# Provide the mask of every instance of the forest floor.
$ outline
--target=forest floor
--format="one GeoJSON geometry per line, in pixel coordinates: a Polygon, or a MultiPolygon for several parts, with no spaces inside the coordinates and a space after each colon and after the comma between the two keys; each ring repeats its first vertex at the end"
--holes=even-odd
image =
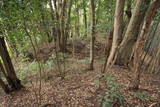
{"type": "MultiPolygon", "coordinates": [[[[73,60],[67,61],[66,75],[64,80],[57,76],[58,72],[55,70],[46,70],[47,74],[46,79],[42,80],[41,89],[41,107],[100,107],[101,103],[99,95],[105,95],[106,91],[106,87],[105,82],[102,82],[100,88],[98,83],[99,77],[104,59],[104,55],[103,53],[105,40],[97,39],[96,46],[96,57],[94,66],[95,66],[93,71],[87,70],[89,63],[88,64],[89,53],[89,49],[87,48],[87,44],[84,43],[86,48],[84,49],[80,46],[84,44],[77,45],[74,56],[69,54],[69,57],[73,60]],[[98,41],[104,41],[103,42],[98,41]]],[[[156,74],[146,73],[148,72],[143,72],[141,79],[140,91],[136,91],[126,90],[133,74],[133,72],[129,70],[119,66],[113,66],[111,70],[107,74],[111,75],[116,78],[118,83],[122,88],[121,92],[122,92],[125,98],[125,104],[120,107],[160,107],[159,102],[160,104],[160,76],[156,74]]],[[[38,82],[32,82],[32,85],[26,85],[24,89],[16,92],[12,92],[11,94],[7,95],[0,91],[0,107],[37,107],[37,99],[36,95],[39,90],[39,86],[40,86],[38,82]]],[[[35,79],[36,75],[35,75],[21,81],[31,81],[35,79]]],[[[19,64],[14,64],[17,65],[19,64]]]]}

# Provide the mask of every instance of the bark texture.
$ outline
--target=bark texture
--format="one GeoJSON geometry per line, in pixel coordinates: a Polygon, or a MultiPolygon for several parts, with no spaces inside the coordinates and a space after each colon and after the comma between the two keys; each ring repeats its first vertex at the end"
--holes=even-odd
{"type": "Polygon", "coordinates": [[[92,12],[92,26],[91,30],[92,28],[91,33],[91,42],[90,55],[90,69],[93,70],[94,68],[94,64],[93,66],[94,62],[94,51],[95,37],[95,29],[96,21],[95,17],[96,19],[95,10],[95,5],[94,0],[90,0],[92,12]]]}
{"type": "Polygon", "coordinates": [[[4,69],[1,63],[0,65],[1,69],[0,69],[3,74],[4,74],[9,85],[13,90],[19,90],[24,86],[22,86],[20,81],[17,77],[12,63],[11,60],[11,59],[8,52],[5,42],[3,37],[0,37],[0,55],[1,57],[6,71],[4,71],[4,69]]]}
{"type": "Polygon", "coordinates": [[[137,0],[136,3],[135,7],[133,11],[133,13],[128,26],[123,39],[119,47],[119,50],[117,59],[116,63],[120,64],[121,65],[127,65],[132,52],[133,47],[137,39],[140,29],[140,27],[143,22],[144,17],[147,10],[148,6],[150,2],[149,0],[137,0]]]}
{"type": "Polygon", "coordinates": [[[140,33],[140,34],[135,47],[134,60],[134,78],[131,84],[131,88],[134,89],[139,89],[140,81],[141,71],[141,67],[143,63],[141,60],[141,57],[143,57],[142,54],[143,56],[143,51],[145,43],[147,39],[148,34],[151,23],[155,16],[158,8],[160,7],[160,0],[154,0],[151,5],[147,11],[146,16],[144,20],[144,21],[141,32],[140,33]]]}
{"type": "Polygon", "coordinates": [[[114,23],[114,27],[113,40],[110,54],[108,58],[106,67],[109,68],[110,64],[111,66],[114,61],[114,58],[119,44],[122,37],[123,29],[123,16],[124,10],[125,0],[117,0],[116,5],[115,16],[114,23]]]}

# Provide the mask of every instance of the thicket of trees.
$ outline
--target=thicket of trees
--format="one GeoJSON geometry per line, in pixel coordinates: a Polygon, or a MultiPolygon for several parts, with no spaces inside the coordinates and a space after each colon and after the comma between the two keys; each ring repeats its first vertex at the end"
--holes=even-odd
{"type": "MultiPolygon", "coordinates": [[[[1,0],[0,3],[0,57],[1,55],[0,64],[0,73],[3,75],[0,75],[0,84],[6,93],[8,93],[13,90],[18,90],[23,87],[19,79],[18,79],[9,55],[20,57],[18,56],[28,57],[32,58],[33,56],[27,51],[32,47],[36,56],[40,44],[45,44],[49,46],[49,43],[54,41],[56,47],[55,52],[56,56],[58,57],[59,52],[64,53],[68,53],[67,44],[70,39],[74,40],[74,38],[85,39],[90,38],[90,64],[88,65],[90,70],[94,70],[95,45],[96,37],[101,36],[106,38],[106,47],[105,51],[106,55],[105,61],[103,65],[102,73],[107,73],[111,68],[114,64],[130,67],[133,72],[134,77],[130,87],[133,89],[137,89],[139,88],[141,73],[144,70],[149,70],[159,71],[160,69],[157,65],[160,64],[160,48],[159,50],[160,44],[158,43],[156,47],[151,47],[151,44],[155,42],[154,38],[155,34],[149,34],[153,29],[157,30],[159,23],[160,19],[159,18],[160,0],[1,0]],[[154,55],[149,53],[154,50],[154,55]]],[[[57,57],[57,65],[60,72],[62,67],[59,63],[60,61],[57,57]]]]}

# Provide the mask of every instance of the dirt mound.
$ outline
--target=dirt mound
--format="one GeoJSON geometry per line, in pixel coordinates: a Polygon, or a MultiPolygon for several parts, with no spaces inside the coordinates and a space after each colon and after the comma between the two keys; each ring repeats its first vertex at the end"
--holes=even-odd
{"type": "Polygon", "coordinates": [[[36,48],[36,54],[33,48],[31,48],[26,52],[26,56],[31,60],[33,60],[37,58],[39,61],[45,61],[49,59],[49,58],[52,54],[53,51],[54,53],[55,46],[54,42],[49,43],[48,44],[46,43],[41,45],[37,47],[36,48]]]}

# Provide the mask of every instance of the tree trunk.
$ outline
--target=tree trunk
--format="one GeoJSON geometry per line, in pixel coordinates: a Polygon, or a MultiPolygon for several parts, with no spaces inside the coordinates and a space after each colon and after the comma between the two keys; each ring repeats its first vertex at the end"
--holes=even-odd
{"type": "Polygon", "coordinates": [[[59,1],[55,0],[53,1],[54,7],[52,4],[52,0],[50,0],[49,3],[51,9],[51,13],[52,21],[54,22],[55,26],[53,29],[54,32],[55,30],[55,38],[54,38],[56,42],[57,50],[58,51],[62,52],[66,52],[67,50],[67,37],[66,32],[68,32],[64,30],[66,30],[67,23],[65,17],[66,19],[66,8],[67,2],[66,0],[62,1],[58,0],[59,1]]]}
{"type": "MultiPolygon", "coordinates": [[[[58,32],[57,28],[58,28],[56,23],[55,22],[56,18],[59,19],[57,18],[58,16],[56,12],[55,10],[54,12],[53,3],[52,5],[52,0],[49,0],[49,4],[51,12],[50,13],[52,21],[52,22],[54,25],[52,28],[52,36],[54,36],[54,41],[56,42],[58,39],[59,41],[58,36],[58,32]]],[[[55,6],[54,6],[55,8],[57,7],[55,6]]]]}
{"type": "Polygon", "coordinates": [[[112,63],[114,60],[115,54],[117,50],[117,48],[119,44],[122,37],[123,29],[123,14],[125,2],[125,0],[117,0],[116,5],[115,15],[114,26],[113,40],[110,54],[108,58],[106,67],[108,68],[112,63]]]}
{"type": "Polygon", "coordinates": [[[95,13],[95,5],[94,0],[90,0],[90,3],[92,11],[92,22],[91,35],[91,42],[90,55],[90,70],[93,70],[94,68],[94,64],[93,66],[94,62],[94,51],[95,37],[95,32],[96,28],[95,30],[96,21],[95,16],[96,18],[95,13]]]}
{"type": "MultiPolygon", "coordinates": [[[[1,74],[0,77],[0,85],[4,91],[5,93],[9,93],[10,89],[9,91],[9,88],[4,82],[1,77],[1,74]]],[[[5,71],[1,62],[0,60],[0,74],[2,72],[4,75],[7,81],[8,81],[8,79],[5,71]]]]}
{"type": "Polygon", "coordinates": [[[65,30],[65,37],[66,35],[65,40],[65,45],[67,45],[67,43],[70,31],[70,27],[71,17],[71,12],[73,0],[69,0],[68,6],[69,4],[68,9],[67,20],[65,30]]]}
{"type": "Polygon", "coordinates": [[[39,5],[41,18],[41,22],[43,26],[42,25],[43,29],[43,32],[44,30],[46,37],[47,35],[47,42],[50,42],[48,43],[52,42],[53,38],[54,37],[51,37],[50,33],[49,35],[49,30],[47,26],[47,23],[45,17],[44,9],[42,4],[40,2],[39,5]]]}
{"type": "Polygon", "coordinates": [[[66,41],[65,37],[66,39],[65,30],[65,19],[66,13],[65,15],[66,9],[66,0],[64,0],[62,3],[61,11],[60,16],[60,21],[59,19],[60,23],[59,21],[60,25],[60,33],[61,31],[60,40],[60,47],[59,45],[60,49],[61,52],[66,52],[67,48],[66,50],[66,44],[64,43],[66,43],[65,39],[66,41]]]}
{"type": "Polygon", "coordinates": [[[105,50],[105,60],[102,71],[100,72],[104,73],[106,69],[107,61],[110,54],[110,51],[112,46],[113,36],[114,28],[112,28],[111,32],[110,30],[110,35],[106,37],[105,50]]]}
{"type": "Polygon", "coordinates": [[[5,71],[5,70],[0,60],[0,72],[2,72],[8,83],[10,83],[10,79],[5,71]]]}
{"type": "Polygon", "coordinates": [[[127,30],[121,43],[119,49],[119,51],[116,63],[120,64],[121,65],[127,65],[132,52],[133,46],[135,43],[137,39],[140,28],[141,23],[142,24],[145,14],[145,13],[150,2],[147,0],[137,0],[136,3],[135,7],[133,11],[133,13],[128,26],[127,30]]]}
{"type": "Polygon", "coordinates": [[[15,42],[15,39],[11,40],[9,40],[5,41],[9,44],[9,46],[13,51],[16,57],[18,57],[20,53],[17,48],[17,46],[15,42]]]}
{"type": "Polygon", "coordinates": [[[85,36],[87,36],[87,12],[85,4],[86,6],[86,0],[83,0],[83,6],[84,4],[83,13],[84,20],[85,30],[85,36]]]}
{"type": "Polygon", "coordinates": [[[24,86],[22,86],[20,81],[17,77],[12,63],[11,60],[11,59],[7,50],[7,48],[3,37],[0,37],[0,54],[1,56],[6,70],[7,78],[8,81],[10,86],[15,90],[18,90],[22,88],[24,86]]]}
{"type": "Polygon", "coordinates": [[[80,24],[80,17],[79,8],[77,6],[76,11],[76,17],[77,17],[75,21],[75,32],[76,30],[75,34],[79,37],[80,37],[80,28],[79,30],[80,24]]]}
{"type": "Polygon", "coordinates": [[[0,76],[0,85],[6,94],[10,93],[9,92],[9,88],[4,82],[1,78],[0,76]]]}
{"type": "Polygon", "coordinates": [[[142,29],[140,33],[140,35],[137,41],[135,49],[134,58],[135,58],[134,61],[134,78],[131,84],[131,88],[134,89],[139,89],[140,80],[141,72],[141,67],[143,63],[141,60],[142,54],[143,56],[143,51],[144,47],[148,34],[151,23],[155,16],[158,8],[160,7],[160,0],[154,0],[148,10],[146,14],[146,16],[143,24],[142,29]]]}

